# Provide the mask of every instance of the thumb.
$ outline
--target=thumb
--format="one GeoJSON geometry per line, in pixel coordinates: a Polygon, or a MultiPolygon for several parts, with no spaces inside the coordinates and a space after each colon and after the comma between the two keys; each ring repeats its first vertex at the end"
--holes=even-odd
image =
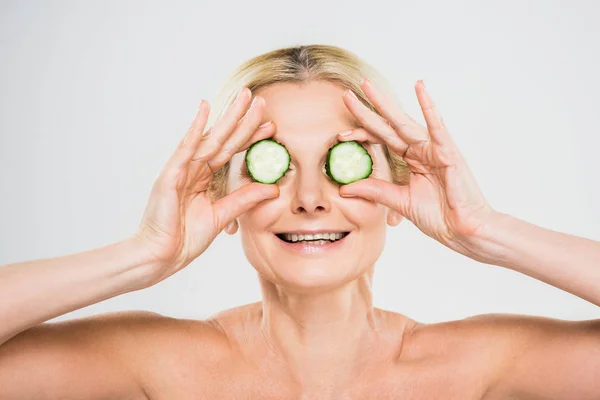
{"type": "Polygon", "coordinates": [[[274,184],[263,184],[254,182],[237,189],[214,203],[213,207],[215,215],[217,232],[221,232],[226,227],[228,223],[246,212],[255,206],[263,200],[273,198],[279,196],[279,187],[274,184]]]}
{"type": "Polygon", "coordinates": [[[397,185],[388,181],[375,178],[366,178],[347,185],[342,185],[340,189],[340,196],[345,197],[361,197],[366,199],[383,205],[398,212],[405,217],[408,208],[409,200],[408,186],[403,186],[397,185]]]}

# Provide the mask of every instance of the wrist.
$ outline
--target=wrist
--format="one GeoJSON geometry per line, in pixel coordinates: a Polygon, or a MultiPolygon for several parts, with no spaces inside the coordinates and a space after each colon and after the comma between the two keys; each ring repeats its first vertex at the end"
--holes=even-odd
{"type": "Polygon", "coordinates": [[[505,243],[502,239],[503,235],[510,235],[510,226],[514,218],[508,214],[503,213],[495,211],[489,213],[485,220],[473,234],[460,240],[460,246],[469,257],[483,263],[503,266],[508,254],[508,249],[505,243]]]}
{"type": "Polygon", "coordinates": [[[129,270],[138,286],[135,290],[143,289],[152,286],[157,282],[156,277],[159,272],[160,271],[164,270],[164,263],[155,257],[147,244],[147,242],[137,235],[132,235],[122,241],[123,248],[129,253],[131,262],[128,264],[130,265],[129,270]]]}

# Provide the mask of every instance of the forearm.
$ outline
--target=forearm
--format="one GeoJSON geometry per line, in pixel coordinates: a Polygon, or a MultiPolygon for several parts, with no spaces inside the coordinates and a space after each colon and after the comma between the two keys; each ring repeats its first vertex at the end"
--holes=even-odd
{"type": "Polygon", "coordinates": [[[151,264],[142,247],[132,238],[95,249],[75,254],[52,258],[11,264],[0,267],[0,345],[24,330],[61,315],[116,296],[125,293],[141,289],[147,286],[151,264]]]}
{"type": "Polygon", "coordinates": [[[522,273],[569,292],[600,306],[600,242],[543,228],[503,213],[497,212],[475,237],[469,239],[471,250],[477,260],[486,263],[505,267],[522,273]]]}

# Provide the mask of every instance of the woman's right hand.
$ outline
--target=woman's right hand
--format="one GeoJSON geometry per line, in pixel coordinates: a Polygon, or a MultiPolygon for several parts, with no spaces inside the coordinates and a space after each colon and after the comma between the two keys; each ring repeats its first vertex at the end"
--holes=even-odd
{"type": "Polygon", "coordinates": [[[217,235],[233,220],[265,199],[276,197],[279,193],[278,186],[253,182],[236,190],[213,203],[207,190],[214,172],[220,169],[235,154],[245,149],[258,140],[272,136],[275,131],[274,123],[260,127],[265,105],[263,97],[255,96],[253,104],[248,108],[252,95],[248,88],[243,88],[236,99],[218,121],[205,133],[204,129],[208,119],[210,107],[207,101],[202,100],[192,125],[159,175],[154,182],[149,200],[140,225],[133,238],[149,252],[148,256],[153,260],[149,278],[154,285],[183,268],[205,251],[217,235]]]}

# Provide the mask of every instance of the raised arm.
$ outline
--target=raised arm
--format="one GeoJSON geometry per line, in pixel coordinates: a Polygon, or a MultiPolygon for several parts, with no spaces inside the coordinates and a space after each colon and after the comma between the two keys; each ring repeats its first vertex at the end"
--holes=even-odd
{"type": "Polygon", "coordinates": [[[505,267],[530,276],[564,290],[600,306],[600,242],[555,231],[532,224],[507,214],[496,212],[475,234],[465,239],[475,259],[486,263],[505,267]]]}
{"type": "Polygon", "coordinates": [[[121,319],[111,317],[93,318],[55,323],[43,322],[66,313],[143,287],[149,284],[145,271],[152,266],[143,249],[135,240],[129,239],[100,248],[67,256],[11,264],[0,267],[0,399],[100,398],[144,398],[142,389],[119,350],[119,346],[127,346],[127,336],[121,319]]]}
{"type": "Polygon", "coordinates": [[[424,233],[450,248],[478,261],[501,266],[523,273],[563,289],[600,306],[600,242],[549,230],[496,211],[487,202],[459,150],[456,146],[434,104],[421,81],[415,86],[428,128],[419,125],[369,83],[365,81],[362,87],[381,115],[377,115],[351,96],[345,96],[346,105],[362,124],[348,135],[340,136],[340,141],[355,140],[386,144],[393,151],[402,156],[410,172],[409,185],[401,186],[386,181],[369,178],[340,188],[340,196],[356,196],[381,203],[389,207],[396,224],[403,217],[408,219],[424,233]]]}
{"type": "MultiPolygon", "coordinates": [[[[424,233],[453,250],[479,261],[509,268],[536,278],[600,305],[600,244],[595,241],[545,229],[493,210],[484,198],[465,160],[454,143],[423,83],[417,82],[415,89],[427,126],[420,126],[367,80],[360,85],[377,110],[376,114],[349,93],[344,96],[344,102],[362,126],[338,138],[342,141],[354,140],[385,144],[405,161],[410,172],[409,184],[402,186],[387,181],[369,178],[340,187],[340,195],[357,197],[357,201],[371,200],[390,208],[389,224],[394,225],[405,217],[424,233]]],[[[494,316],[489,318],[492,333],[503,332],[502,360],[489,360],[499,367],[495,382],[488,382],[490,398],[600,399],[600,320],[574,321],[528,317],[506,317],[501,322],[494,316]]]]}
{"type": "Polygon", "coordinates": [[[251,93],[244,87],[237,99],[205,135],[204,127],[208,119],[209,104],[203,101],[189,130],[155,181],[142,221],[137,232],[128,239],[96,249],[61,257],[17,263],[0,267],[0,400],[73,398],[100,399],[114,398],[127,399],[147,398],[139,371],[145,366],[138,359],[139,334],[154,329],[147,326],[155,319],[151,313],[140,312],[105,315],[56,323],[44,322],[69,312],[125,293],[146,288],[167,278],[188,265],[202,253],[229,222],[264,200],[278,195],[277,185],[247,184],[214,202],[208,191],[213,169],[218,169],[236,153],[246,148],[255,141],[274,134],[274,124],[259,128],[265,101],[257,96],[253,107],[249,108],[251,93]]]}
{"type": "Polygon", "coordinates": [[[0,267],[0,314],[2,322],[0,326],[0,346],[19,333],[29,328],[61,315],[116,296],[143,288],[150,283],[144,271],[152,267],[148,252],[134,239],[128,239],[96,249],[66,256],[16,263],[0,267]]]}

